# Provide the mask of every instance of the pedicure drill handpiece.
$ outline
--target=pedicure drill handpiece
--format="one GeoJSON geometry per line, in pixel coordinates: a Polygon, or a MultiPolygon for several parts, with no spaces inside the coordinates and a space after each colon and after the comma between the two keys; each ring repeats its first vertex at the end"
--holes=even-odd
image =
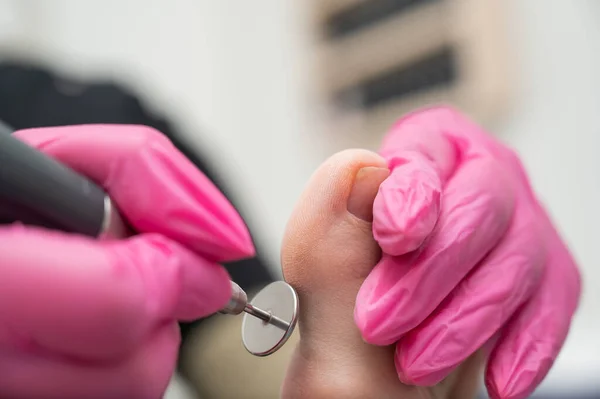
{"type": "MultiPolygon", "coordinates": [[[[131,231],[121,217],[119,212],[107,194],[93,182],[50,157],[20,141],[11,135],[12,130],[0,121],[0,223],[11,223],[16,221],[99,238],[117,238],[127,236],[131,231]]],[[[296,325],[298,314],[298,297],[294,289],[284,281],[277,281],[265,286],[250,302],[244,291],[235,283],[231,281],[232,293],[230,301],[219,313],[233,315],[238,315],[245,312],[242,324],[242,338],[244,345],[249,352],[257,356],[268,356],[283,346],[292,333],[296,325]]]]}

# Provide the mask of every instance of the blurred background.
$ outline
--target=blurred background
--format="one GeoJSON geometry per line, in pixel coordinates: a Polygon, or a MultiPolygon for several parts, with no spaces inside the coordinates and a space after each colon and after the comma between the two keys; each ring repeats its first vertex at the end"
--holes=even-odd
{"type": "MultiPolygon", "coordinates": [[[[600,222],[600,157],[596,156],[600,141],[600,2],[593,0],[216,0],[53,0],[0,0],[0,118],[17,128],[93,122],[140,123],[155,126],[166,133],[225,190],[248,223],[259,249],[259,263],[268,273],[244,284],[251,290],[270,278],[279,278],[279,246],[289,214],[311,173],[327,156],[340,149],[355,147],[375,149],[389,125],[404,113],[421,105],[442,101],[456,105],[520,153],[534,185],[580,263],[584,277],[584,297],[566,346],[552,371],[539,390],[540,397],[600,397],[600,352],[596,343],[600,332],[600,262],[594,225],[600,222]]],[[[167,398],[278,397],[263,385],[277,386],[287,354],[269,360],[277,372],[242,351],[236,324],[228,320],[231,336],[220,334],[212,340],[206,336],[223,330],[222,321],[212,321],[189,327],[182,353],[182,363],[167,398]],[[239,365],[237,389],[224,375],[239,365]],[[265,374],[261,384],[252,383],[260,373],[265,374]]]]}

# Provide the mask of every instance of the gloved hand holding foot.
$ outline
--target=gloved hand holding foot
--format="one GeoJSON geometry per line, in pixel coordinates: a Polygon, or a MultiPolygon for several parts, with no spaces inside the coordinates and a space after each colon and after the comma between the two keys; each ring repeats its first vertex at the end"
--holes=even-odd
{"type": "Polygon", "coordinates": [[[580,295],[580,275],[571,255],[533,192],[516,154],[452,109],[442,108],[420,111],[401,119],[387,136],[379,156],[365,151],[348,151],[332,157],[313,177],[289,224],[282,252],[283,268],[286,279],[297,288],[301,298],[300,341],[284,387],[284,397],[474,398],[483,367],[489,395],[496,399],[521,399],[529,396],[546,375],[565,341],[580,295]]]}
{"type": "Polygon", "coordinates": [[[300,299],[299,342],[289,368],[282,394],[283,399],[304,398],[347,398],[416,399],[432,397],[470,399],[477,390],[483,357],[475,355],[437,386],[428,388],[412,387],[400,382],[394,368],[394,348],[374,346],[364,342],[353,318],[356,296],[361,285],[380,258],[382,252],[373,237],[371,226],[373,204],[379,185],[390,175],[385,160],[376,154],[361,150],[348,150],[333,156],[314,175],[299,202],[288,225],[282,249],[282,265],[285,279],[297,289],[300,299]]]}
{"type": "Polygon", "coordinates": [[[400,380],[408,384],[431,386],[437,384],[482,347],[490,351],[485,379],[490,397],[497,399],[522,399],[529,396],[546,375],[562,347],[580,296],[580,276],[574,261],[532,189],[517,155],[453,109],[439,108],[416,112],[400,120],[386,138],[380,151],[392,173],[382,184],[375,200],[373,230],[376,240],[383,251],[383,257],[365,280],[356,299],[355,319],[365,341],[378,345],[396,345],[395,364],[400,380]]]}

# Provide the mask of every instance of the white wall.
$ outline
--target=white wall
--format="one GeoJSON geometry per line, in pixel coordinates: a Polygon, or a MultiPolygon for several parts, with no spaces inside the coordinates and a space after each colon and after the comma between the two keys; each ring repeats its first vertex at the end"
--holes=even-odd
{"type": "MultiPolygon", "coordinates": [[[[237,197],[244,197],[243,206],[273,264],[277,264],[279,243],[291,208],[310,174],[326,155],[325,137],[319,145],[319,137],[306,106],[306,44],[302,29],[302,2],[292,0],[220,1],[200,0],[103,0],[72,1],[0,0],[0,45],[33,57],[39,57],[75,74],[88,75],[113,73],[133,85],[147,90],[156,100],[155,107],[178,119],[184,132],[200,146],[210,149],[227,180],[236,182],[237,197]]],[[[600,272],[595,231],[590,227],[600,224],[600,158],[596,154],[600,139],[600,4],[594,0],[512,0],[512,24],[521,84],[518,102],[507,124],[497,132],[499,137],[514,146],[522,155],[533,181],[581,263],[585,275],[586,292],[572,335],[548,383],[594,378],[600,369],[599,355],[594,338],[600,331],[600,272]]]]}
{"type": "Polygon", "coordinates": [[[600,148],[600,2],[592,0],[517,0],[512,2],[516,42],[521,76],[521,93],[514,114],[500,136],[521,153],[534,185],[556,221],[582,267],[584,279],[584,297],[567,346],[553,372],[555,378],[578,387],[581,380],[593,382],[600,388],[597,375],[600,370],[600,350],[597,345],[600,328],[600,256],[596,228],[600,223],[600,158],[597,153],[600,148]]]}

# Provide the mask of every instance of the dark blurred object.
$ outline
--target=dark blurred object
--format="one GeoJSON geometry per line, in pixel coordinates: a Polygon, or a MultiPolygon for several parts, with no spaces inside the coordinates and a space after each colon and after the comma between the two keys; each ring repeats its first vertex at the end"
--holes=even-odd
{"type": "Polygon", "coordinates": [[[349,2],[346,7],[328,16],[325,23],[325,30],[327,35],[331,38],[340,38],[346,35],[350,35],[357,31],[370,25],[375,24],[393,16],[427,3],[441,0],[368,0],[370,1],[349,2]]]}
{"type": "Polygon", "coordinates": [[[482,124],[487,125],[501,121],[510,105],[512,90],[512,58],[510,54],[510,42],[506,28],[507,14],[506,1],[496,0],[311,0],[311,5],[315,40],[314,45],[317,86],[323,107],[330,116],[326,122],[332,132],[343,137],[364,137],[367,142],[378,142],[399,116],[418,108],[440,103],[451,104],[461,109],[482,124]]]}
{"type": "MultiPolygon", "coordinates": [[[[7,62],[0,64],[0,118],[16,130],[27,128],[101,123],[146,125],[161,131],[210,179],[220,188],[235,206],[235,202],[207,164],[200,153],[186,144],[179,134],[174,130],[170,122],[150,112],[134,93],[112,82],[79,82],[64,77],[46,68],[38,66],[7,62]]],[[[226,265],[232,279],[247,292],[274,280],[262,258],[258,257],[226,265]]],[[[182,332],[184,340],[192,325],[182,325],[182,332]]]]}
{"type": "Polygon", "coordinates": [[[404,65],[358,83],[349,88],[343,89],[336,93],[334,99],[341,106],[347,108],[358,106],[366,111],[372,110],[389,101],[394,101],[434,88],[452,85],[457,78],[457,70],[455,49],[446,46],[431,54],[408,65],[404,65]]]}

